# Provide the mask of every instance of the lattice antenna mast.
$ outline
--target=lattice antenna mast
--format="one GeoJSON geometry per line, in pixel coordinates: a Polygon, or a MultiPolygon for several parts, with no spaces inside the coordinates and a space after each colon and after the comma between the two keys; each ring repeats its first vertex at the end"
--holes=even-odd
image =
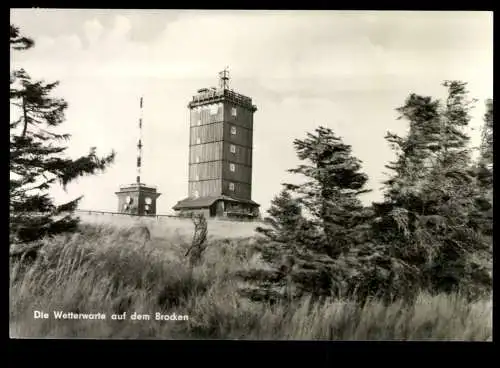
{"type": "Polygon", "coordinates": [[[229,80],[230,80],[228,67],[226,67],[223,71],[219,73],[219,82],[220,88],[224,90],[229,89],[229,80]]]}
{"type": "Polygon", "coordinates": [[[141,95],[140,100],[140,112],[138,130],[139,128],[138,134],[137,155],[137,162],[136,167],[137,173],[136,180],[137,184],[140,184],[141,180],[141,176],[142,156],[142,135],[143,113],[143,98],[141,95]]]}

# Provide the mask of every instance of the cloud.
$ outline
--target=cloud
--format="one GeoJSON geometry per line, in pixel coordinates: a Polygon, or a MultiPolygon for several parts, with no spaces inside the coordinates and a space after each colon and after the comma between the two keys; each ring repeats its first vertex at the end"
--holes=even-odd
{"type": "MultiPolygon", "coordinates": [[[[462,63],[464,49],[473,47],[475,52],[468,56],[471,62],[486,59],[491,48],[484,30],[489,29],[478,24],[486,18],[467,14],[460,17],[451,15],[442,16],[406,13],[391,16],[384,13],[346,14],[331,12],[243,12],[234,14],[227,12],[196,12],[188,11],[182,13],[149,43],[138,43],[130,40],[131,22],[123,15],[116,16],[112,27],[105,30],[97,19],[88,20],[84,26],[84,32],[90,43],[89,49],[79,51],[74,41],[69,52],[78,54],[77,64],[85,64],[92,60],[99,60],[99,65],[93,64],[93,72],[102,75],[108,73],[123,77],[204,78],[227,65],[231,66],[234,73],[245,78],[256,78],[263,86],[271,88],[276,85],[275,80],[286,80],[293,83],[316,78],[326,79],[356,77],[360,88],[365,87],[359,82],[371,76],[398,75],[412,76],[452,69],[456,65],[462,63]],[[453,28],[437,33],[433,30],[441,30],[447,26],[453,28]],[[483,37],[484,41],[477,43],[478,37],[483,37]]],[[[56,47],[65,48],[68,36],[59,36],[49,47],[47,42],[41,43],[33,55],[51,54],[56,47]]]]}
{"type": "Polygon", "coordinates": [[[100,22],[96,19],[94,17],[94,19],[86,21],[84,24],[84,32],[88,42],[89,42],[91,46],[95,45],[99,40],[102,34],[103,34],[104,28],[100,22]]]}

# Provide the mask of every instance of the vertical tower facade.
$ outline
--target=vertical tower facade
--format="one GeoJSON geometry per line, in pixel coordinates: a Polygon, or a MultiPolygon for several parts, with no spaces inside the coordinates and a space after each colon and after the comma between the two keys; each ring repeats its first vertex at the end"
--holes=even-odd
{"type": "Polygon", "coordinates": [[[143,104],[143,96],[140,99],[140,114],[138,128],[138,138],[137,151],[136,172],[137,170],[136,181],[134,184],[126,185],[121,186],[119,191],[114,193],[118,196],[118,212],[122,213],[142,216],[147,215],[156,215],[156,200],[161,194],[157,192],[157,190],[155,186],[148,185],[141,183],[142,153],[143,142],[142,133],[143,118],[142,114],[143,104]]]}
{"type": "Polygon", "coordinates": [[[253,116],[257,108],[252,103],[252,99],[229,89],[228,85],[229,79],[228,71],[224,70],[220,75],[220,81],[219,88],[212,87],[200,89],[188,105],[190,112],[189,168],[188,189],[188,197],[180,201],[174,206],[174,210],[182,212],[202,212],[209,217],[231,217],[250,218],[257,217],[259,205],[251,199],[252,189],[253,116]]]}

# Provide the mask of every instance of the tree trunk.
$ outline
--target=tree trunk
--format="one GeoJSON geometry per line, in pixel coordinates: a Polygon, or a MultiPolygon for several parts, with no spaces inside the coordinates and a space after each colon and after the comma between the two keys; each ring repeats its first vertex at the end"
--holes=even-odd
{"type": "Polygon", "coordinates": [[[28,120],[27,108],[26,107],[25,97],[23,95],[23,100],[22,104],[23,108],[24,121],[23,130],[21,136],[22,137],[24,138],[26,134],[27,130],[28,120]]]}

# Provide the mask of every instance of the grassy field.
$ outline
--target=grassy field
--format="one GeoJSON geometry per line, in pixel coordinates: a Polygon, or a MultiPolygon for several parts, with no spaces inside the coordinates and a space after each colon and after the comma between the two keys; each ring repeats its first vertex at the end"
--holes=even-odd
{"type": "MultiPolygon", "coordinates": [[[[177,241],[191,241],[193,234],[194,226],[191,220],[183,218],[167,217],[152,218],[142,217],[131,217],[127,215],[120,215],[100,214],[95,212],[89,213],[81,211],[78,215],[83,223],[89,224],[102,225],[100,224],[111,225],[117,228],[123,229],[129,228],[134,225],[141,224],[147,225],[153,236],[159,239],[174,239],[177,241]]],[[[252,237],[255,233],[255,228],[263,223],[253,222],[236,222],[212,219],[208,219],[208,239],[211,240],[228,238],[235,239],[252,237]]]]}
{"type": "Polygon", "coordinates": [[[238,236],[232,240],[212,239],[207,249],[203,263],[190,271],[184,255],[190,240],[187,235],[172,232],[167,236],[159,228],[154,230],[152,239],[147,243],[137,235],[130,236],[122,229],[111,226],[87,226],[81,234],[47,240],[42,256],[28,269],[21,269],[18,264],[11,264],[10,299],[10,337],[98,338],[223,339],[267,339],[280,340],[291,339],[370,340],[492,340],[492,301],[486,300],[470,304],[457,295],[420,296],[415,304],[409,307],[398,302],[386,307],[374,301],[361,307],[350,301],[333,301],[317,304],[305,299],[290,305],[264,305],[250,302],[237,294],[240,285],[233,275],[238,270],[264,266],[252,245],[263,240],[253,236],[238,236]],[[55,319],[54,311],[81,313],[103,313],[107,319],[93,320],[55,319]],[[155,320],[157,312],[163,316],[187,316],[188,320],[155,320]],[[134,313],[151,316],[150,320],[131,320],[134,313]],[[49,318],[34,318],[34,311],[46,312],[49,318]],[[125,320],[112,320],[112,314],[124,316],[125,320]]]}

